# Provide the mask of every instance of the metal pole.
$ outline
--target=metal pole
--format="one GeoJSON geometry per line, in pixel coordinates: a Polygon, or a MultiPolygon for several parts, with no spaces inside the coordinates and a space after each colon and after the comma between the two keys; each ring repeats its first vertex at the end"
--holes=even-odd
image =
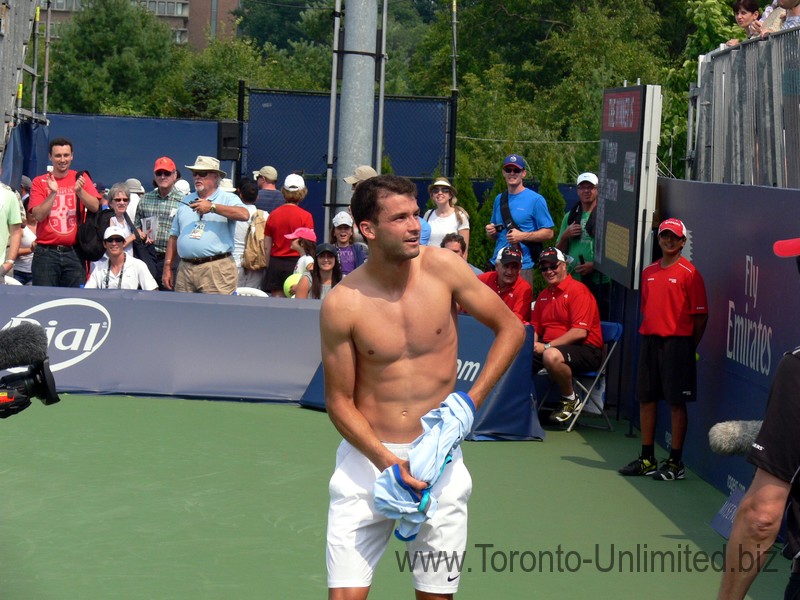
{"type": "Polygon", "coordinates": [[[239,80],[238,88],[237,117],[238,136],[240,144],[239,160],[235,164],[235,170],[236,174],[234,180],[234,185],[237,185],[243,174],[244,156],[242,149],[244,142],[243,138],[245,114],[245,98],[246,88],[244,80],[239,80]]]}
{"type": "Polygon", "coordinates": [[[334,25],[332,49],[332,61],[331,78],[329,124],[329,129],[326,172],[325,225],[323,229],[325,242],[330,242],[330,230],[327,226],[331,219],[330,209],[332,202],[332,196],[335,192],[335,183],[333,179],[336,121],[338,65],[338,52],[341,10],[341,0],[335,0],[334,25]]]}
{"type": "MultiPolygon", "coordinates": [[[[348,176],[357,166],[371,163],[374,155],[375,95],[377,8],[377,0],[347,0],[347,9],[344,16],[345,24],[344,57],[338,132],[337,161],[338,173],[348,176]]],[[[345,183],[341,177],[336,177],[337,189],[335,207],[347,207],[351,194],[351,187],[345,183]]]]}
{"type": "Polygon", "coordinates": [[[380,56],[376,59],[380,60],[379,94],[378,105],[378,114],[376,138],[375,161],[374,161],[376,173],[381,174],[382,160],[384,113],[385,79],[386,64],[387,60],[386,51],[386,43],[388,20],[388,0],[384,0],[382,8],[382,23],[380,56]]]}
{"type": "Polygon", "coordinates": [[[451,16],[452,26],[452,79],[449,129],[446,168],[447,175],[453,180],[455,178],[456,158],[457,113],[458,101],[457,68],[457,0],[452,0],[451,16]]]}
{"type": "Polygon", "coordinates": [[[32,114],[36,114],[38,87],[37,83],[38,79],[38,60],[40,11],[40,7],[36,5],[35,13],[34,26],[32,40],[33,51],[32,64],[31,95],[31,110],[32,114]]]}
{"type": "Polygon", "coordinates": [[[48,109],[49,76],[50,52],[50,48],[51,44],[50,39],[50,34],[52,19],[51,8],[52,0],[47,0],[47,13],[45,39],[45,54],[44,77],[42,114],[46,117],[48,109]]]}

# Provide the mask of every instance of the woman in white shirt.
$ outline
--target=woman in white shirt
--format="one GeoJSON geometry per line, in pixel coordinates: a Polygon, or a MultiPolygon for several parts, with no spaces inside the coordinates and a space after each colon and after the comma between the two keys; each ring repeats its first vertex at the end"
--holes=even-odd
{"type": "Polygon", "coordinates": [[[457,206],[456,190],[445,177],[439,177],[434,183],[429,186],[429,194],[436,207],[426,212],[424,218],[431,227],[431,234],[428,246],[439,247],[444,236],[449,233],[457,233],[463,236],[467,244],[468,253],[470,228],[468,212],[457,206]]]}
{"type": "Polygon", "coordinates": [[[106,257],[94,263],[91,273],[84,287],[91,289],[134,289],[154,290],[159,287],[144,262],[124,252],[123,248],[125,240],[124,233],[120,228],[113,226],[107,228],[104,234],[104,246],[106,250],[106,257]]]}

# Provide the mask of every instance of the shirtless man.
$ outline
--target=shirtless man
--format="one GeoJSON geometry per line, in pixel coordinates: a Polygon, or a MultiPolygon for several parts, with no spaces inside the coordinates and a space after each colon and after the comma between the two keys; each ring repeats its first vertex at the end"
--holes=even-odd
{"type": "MultiPolygon", "coordinates": [[[[351,202],[353,217],[369,246],[370,259],[333,289],[321,308],[321,331],[326,403],[329,416],[344,439],[337,452],[336,470],[331,480],[327,554],[329,599],[366,599],[376,564],[387,546],[394,524],[374,509],[373,485],[380,472],[397,463],[405,483],[421,492],[428,484],[411,477],[407,458],[411,443],[423,433],[420,418],[436,407],[453,391],[456,375],[457,351],[456,302],[496,334],[482,370],[468,393],[477,409],[520,349],[525,335],[523,325],[494,293],[474,276],[467,264],[454,253],[419,247],[420,229],[415,185],[407,179],[389,175],[370,178],[357,187],[351,202]]],[[[409,553],[430,551],[463,555],[466,544],[466,504],[471,491],[471,480],[458,449],[432,491],[439,496],[438,510],[407,546],[409,553]]],[[[451,599],[460,579],[458,571],[423,572],[418,560],[414,578],[417,599],[451,599]]]]}

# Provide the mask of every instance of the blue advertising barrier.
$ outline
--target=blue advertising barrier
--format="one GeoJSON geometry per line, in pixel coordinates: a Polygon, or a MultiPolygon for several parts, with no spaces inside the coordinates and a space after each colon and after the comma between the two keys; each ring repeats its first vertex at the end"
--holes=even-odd
{"type": "Polygon", "coordinates": [[[111,394],[157,395],[250,400],[298,401],[320,360],[318,315],[320,302],[285,299],[116,290],[94,290],[15,286],[0,286],[0,329],[27,320],[44,326],[49,341],[48,353],[59,391],[111,394]]]}
{"type": "MultiPolygon", "coordinates": [[[[472,440],[543,440],[545,435],[532,404],[531,395],[532,386],[533,330],[527,325],[525,344],[507,371],[492,390],[477,413],[474,421],[472,433],[466,438],[472,440]]],[[[470,316],[459,315],[458,357],[455,390],[468,392],[481,370],[494,337],[490,330],[470,316]]],[[[300,401],[301,405],[311,408],[325,409],[323,369],[320,365],[300,401]]]]}

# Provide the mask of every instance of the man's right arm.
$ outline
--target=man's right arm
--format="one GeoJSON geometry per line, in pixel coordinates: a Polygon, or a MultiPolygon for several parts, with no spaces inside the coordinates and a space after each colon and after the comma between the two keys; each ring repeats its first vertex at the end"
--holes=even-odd
{"type": "Polygon", "coordinates": [[[47,183],[43,186],[40,180],[35,180],[32,186],[30,194],[31,202],[31,213],[37,222],[41,222],[48,218],[57,195],[57,185],[52,177],[49,174],[46,179],[47,183]]]}
{"type": "Polygon", "coordinates": [[[320,313],[320,323],[325,389],[324,393],[327,413],[336,428],[343,437],[363,454],[381,471],[401,461],[381,443],[368,421],[355,405],[356,367],[356,351],[347,315],[353,311],[341,305],[346,302],[346,293],[343,299],[341,292],[346,290],[339,290],[339,294],[329,295],[323,303],[320,313]]]}
{"type": "Polygon", "coordinates": [[[790,484],[759,468],[749,489],[738,508],[726,551],[725,567],[717,600],[739,600],[743,599],[760,570],[769,562],[767,553],[773,544],[779,531],[790,488],[790,484]]]}

